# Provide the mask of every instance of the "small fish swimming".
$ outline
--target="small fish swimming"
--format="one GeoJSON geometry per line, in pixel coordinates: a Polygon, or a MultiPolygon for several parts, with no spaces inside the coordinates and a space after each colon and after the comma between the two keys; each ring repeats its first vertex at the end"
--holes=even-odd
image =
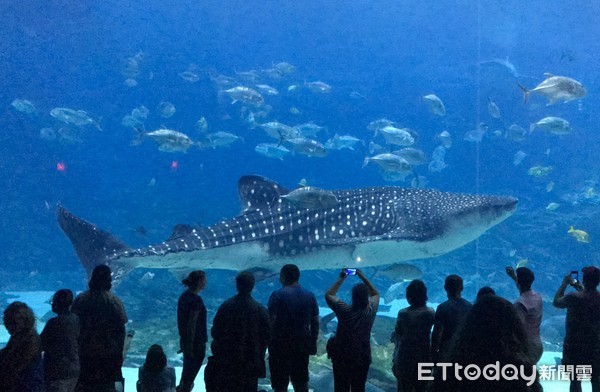
{"type": "Polygon", "coordinates": [[[530,126],[530,132],[538,128],[540,128],[552,134],[558,135],[562,135],[571,134],[572,130],[568,121],[562,118],[558,117],[545,117],[537,122],[530,126]]]}
{"type": "Polygon", "coordinates": [[[532,176],[533,177],[539,178],[548,176],[553,170],[553,166],[541,166],[537,165],[539,166],[534,166],[528,169],[528,175],[532,176]]]}
{"type": "Polygon", "coordinates": [[[242,86],[237,86],[230,89],[222,91],[226,94],[232,99],[232,104],[233,104],[239,101],[244,103],[249,104],[256,106],[260,106],[264,103],[264,99],[262,95],[254,89],[248,87],[242,86]]]}
{"type": "Polygon", "coordinates": [[[377,271],[375,275],[380,275],[384,276],[393,281],[405,280],[409,281],[422,278],[423,272],[419,268],[412,264],[402,263],[396,263],[398,264],[393,264],[383,269],[377,271]]]}
{"type": "Polygon", "coordinates": [[[310,186],[304,186],[292,191],[280,197],[298,208],[313,208],[318,209],[335,207],[338,203],[338,199],[333,192],[310,186]]]}
{"type": "Polygon", "coordinates": [[[390,126],[387,126],[374,132],[376,135],[379,131],[385,139],[387,143],[400,146],[410,146],[414,144],[415,140],[412,134],[406,129],[401,129],[390,126]]]}
{"type": "Polygon", "coordinates": [[[434,114],[440,116],[444,116],[446,111],[443,103],[441,99],[434,94],[424,95],[423,98],[424,102],[426,103],[430,111],[434,114]]]}
{"type": "Polygon", "coordinates": [[[370,157],[366,157],[363,163],[363,167],[367,166],[369,162],[373,162],[379,166],[383,170],[387,172],[411,172],[412,170],[410,164],[403,158],[397,155],[389,153],[385,153],[370,157]]]}
{"type": "Polygon", "coordinates": [[[151,138],[159,144],[159,150],[165,152],[187,152],[187,149],[195,144],[188,136],[180,132],[168,129],[160,129],[144,134],[151,138]]]}
{"type": "Polygon", "coordinates": [[[326,83],[321,81],[315,81],[313,82],[305,82],[304,86],[310,90],[311,92],[318,93],[329,93],[332,91],[332,87],[326,83]]]}
{"type": "Polygon", "coordinates": [[[372,121],[367,125],[367,129],[374,132],[389,126],[395,127],[396,123],[392,121],[385,118],[383,118],[376,120],[372,121]]]}
{"type": "Polygon", "coordinates": [[[480,123],[476,128],[465,133],[464,140],[467,141],[477,143],[481,142],[484,136],[487,132],[488,130],[488,126],[484,123],[480,123]]]}
{"type": "Polygon", "coordinates": [[[334,137],[329,139],[324,145],[326,149],[332,150],[336,150],[347,149],[354,150],[356,145],[362,142],[361,140],[355,137],[348,135],[341,135],[335,134],[334,137]]]}
{"type": "Polygon", "coordinates": [[[203,133],[207,131],[208,129],[208,125],[207,121],[205,117],[201,117],[196,123],[194,127],[197,132],[203,133]]]}
{"type": "Polygon", "coordinates": [[[11,105],[14,109],[18,111],[29,115],[33,115],[37,114],[37,111],[34,104],[31,101],[22,99],[16,99],[12,101],[11,105]]]}
{"type": "Polygon", "coordinates": [[[289,155],[291,151],[285,147],[274,143],[261,143],[256,146],[255,149],[256,152],[262,155],[270,158],[274,158],[282,160],[285,156],[289,155]]]}
{"type": "Polygon", "coordinates": [[[270,86],[265,84],[258,84],[255,86],[262,94],[270,96],[274,96],[279,94],[278,90],[273,87],[270,86]]]}
{"type": "Polygon", "coordinates": [[[85,111],[81,110],[77,110],[66,108],[57,107],[50,110],[50,115],[54,118],[62,122],[80,127],[91,125],[95,126],[97,129],[101,130],[99,124],[88,115],[85,111]]]}
{"type": "Polygon", "coordinates": [[[213,149],[219,147],[227,146],[239,140],[244,140],[238,136],[231,133],[222,131],[206,134],[202,140],[198,144],[201,148],[205,148],[209,147],[213,149]]]}
{"type": "Polygon", "coordinates": [[[495,102],[489,97],[488,98],[488,106],[487,104],[488,113],[493,117],[497,119],[501,117],[500,109],[499,108],[495,102]]]}
{"type": "Polygon", "coordinates": [[[452,145],[452,139],[451,135],[448,131],[444,130],[439,133],[436,137],[440,142],[444,148],[449,149],[452,145]]]}
{"type": "Polygon", "coordinates": [[[162,118],[169,118],[173,116],[175,114],[176,110],[175,106],[171,103],[167,101],[162,101],[158,104],[157,109],[157,110],[162,118]]]}
{"type": "Polygon", "coordinates": [[[505,134],[506,138],[512,141],[520,142],[524,140],[526,140],[525,139],[527,135],[527,130],[526,130],[522,127],[516,124],[511,124],[505,134]]]}
{"type": "Polygon", "coordinates": [[[553,211],[559,208],[560,206],[560,204],[555,202],[552,202],[548,204],[545,209],[548,211],[553,211]]]}
{"type": "Polygon", "coordinates": [[[517,166],[521,164],[523,160],[527,155],[526,153],[520,150],[518,151],[517,151],[513,157],[513,165],[517,166]]]}
{"type": "Polygon", "coordinates": [[[567,102],[584,98],[588,93],[581,83],[571,78],[562,76],[555,76],[546,72],[544,81],[534,88],[530,90],[519,84],[520,87],[524,94],[524,101],[527,102],[530,94],[533,93],[537,93],[548,99],[548,105],[552,105],[560,101],[567,102]]]}
{"type": "Polygon", "coordinates": [[[195,73],[190,70],[188,70],[178,74],[182,79],[191,83],[195,83],[195,82],[199,81],[200,77],[195,73]]]}
{"type": "Polygon", "coordinates": [[[296,138],[288,139],[284,141],[289,144],[295,152],[312,157],[324,157],[327,155],[327,151],[323,145],[319,142],[314,140],[301,137],[296,138]]]}
{"type": "Polygon", "coordinates": [[[399,156],[403,158],[412,166],[416,166],[424,164],[427,162],[427,158],[426,154],[422,151],[418,149],[408,147],[398,150],[392,152],[392,153],[399,156]]]}
{"type": "Polygon", "coordinates": [[[267,123],[262,124],[258,125],[271,137],[283,141],[291,139],[300,137],[300,132],[295,128],[279,122],[277,121],[272,121],[267,123]]]}
{"type": "Polygon", "coordinates": [[[576,229],[572,226],[570,226],[570,228],[567,233],[569,234],[577,240],[577,242],[585,243],[589,243],[590,241],[589,234],[586,232],[582,230],[576,229]]]}

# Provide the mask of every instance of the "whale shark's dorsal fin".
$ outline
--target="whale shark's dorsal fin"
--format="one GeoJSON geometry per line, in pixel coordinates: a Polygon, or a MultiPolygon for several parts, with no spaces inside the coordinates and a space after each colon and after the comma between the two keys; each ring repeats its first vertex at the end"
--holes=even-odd
{"type": "Polygon", "coordinates": [[[246,213],[250,211],[266,208],[273,207],[280,203],[280,196],[290,193],[288,189],[273,181],[264,177],[256,175],[247,175],[241,177],[238,182],[238,190],[242,206],[242,213],[246,213]]]}

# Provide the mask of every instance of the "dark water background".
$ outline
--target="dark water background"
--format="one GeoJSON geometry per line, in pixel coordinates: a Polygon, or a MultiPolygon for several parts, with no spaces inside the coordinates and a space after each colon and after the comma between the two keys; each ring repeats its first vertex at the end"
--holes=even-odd
{"type": "MultiPolygon", "coordinates": [[[[240,118],[240,105],[219,94],[209,75],[235,76],[236,71],[264,70],[283,60],[296,66],[296,73],[279,81],[263,80],[278,89],[281,95],[265,99],[273,108],[267,119],[294,125],[311,120],[329,130],[318,138],[322,142],[336,133],[353,135],[368,142],[373,137],[366,124],[384,116],[419,132],[418,146],[429,155],[439,143],[434,135],[448,129],[455,142],[446,155],[447,168],[440,173],[429,173],[424,165],[416,171],[430,180],[427,186],[445,191],[509,194],[520,198],[519,212],[475,242],[438,259],[420,261],[432,300],[443,301],[442,279],[446,274],[458,272],[467,279],[466,296],[472,299],[478,287],[489,284],[511,299],[518,295],[503,273],[503,267],[526,257],[538,278],[533,286],[550,299],[565,273],[597,262],[598,216],[598,123],[599,3],[584,1],[329,1],[103,1],[51,1],[8,1],[0,3],[0,218],[0,290],[54,290],[62,286],[84,289],[84,273],[68,240],[56,225],[54,206],[58,202],[136,247],[164,240],[177,222],[208,224],[240,212],[235,183],[242,174],[259,173],[292,188],[302,177],[315,186],[332,189],[388,184],[374,167],[361,168],[367,149],[334,151],[324,158],[289,156],[283,162],[257,155],[254,145],[272,141],[259,129],[249,130],[240,118]],[[141,146],[132,147],[133,132],[120,124],[123,117],[142,104],[151,110],[146,125],[148,131],[163,126],[195,136],[194,123],[205,115],[210,131],[225,130],[245,138],[227,148],[201,150],[192,148],[185,154],[159,152],[155,143],[146,139],[141,146]],[[532,88],[543,80],[543,72],[573,77],[583,83],[589,92],[584,100],[550,106],[538,95],[525,106],[517,82],[532,88]],[[40,128],[61,126],[49,113],[54,106],[85,110],[100,123],[102,131],[89,127],[74,145],[40,139],[40,128]],[[535,131],[521,143],[490,135],[493,130],[506,130],[513,122],[527,129],[529,124],[550,115],[569,119],[574,133],[560,137],[535,131]],[[303,89],[289,94],[286,86],[320,79],[333,87],[331,94],[315,94],[303,89]],[[123,72],[129,58],[141,52],[137,87],[125,87],[123,72]],[[447,115],[439,118],[430,113],[420,97],[433,92],[445,102],[447,115]],[[463,134],[485,121],[491,129],[479,145],[462,140],[463,134]],[[31,117],[10,107],[16,97],[34,102],[38,114],[31,117]],[[178,111],[172,118],[160,118],[155,107],[162,101],[171,101],[178,111]],[[567,234],[570,224],[589,233],[592,243],[580,244],[567,234]],[[527,174],[527,168],[537,165],[555,167],[548,178],[537,179],[527,174]],[[192,84],[177,76],[194,63],[201,80],[192,84]],[[503,111],[500,119],[491,118],[485,107],[490,96],[503,111]],[[518,78],[498,63],[488,61],[507,58],[517,68],[518,78]],[[520,166],[513,165],[513,156],[520,149],[528,155],[520,166]],[[554,213],[544,209],[550,201],[562,204],[554,213]],[[291,106],[302,111],[298,117],[289,112],[291,106]],[[365,97],[357,100],[348,95],[355,91],[365,97]],[[545,190],[549,181],[556,183],[551,193],[545,190]],[[57,171],[58,162],[66,164],[66,171],[57,171]],[[147,229],[145,237],[135,230],[141,226],[147,229]]],[[[138,281],[145,271],[137,271],[119,291],[125,297],[137,298],[141,286],[151,300],[161,295],[154,285],[138,281]]],[[[213,308],[233,292],[228,272],[212,272],[211,281],[218,282],[205,295],[214,299],[213,308]]],[[[329,285],[334,273],[311,272],[311,288],[321,294],[329,285]]],[[[129,303],[132,314],[143,314],[155,302],[129,303]]],[[[276,284],[258,286],[258,296],[265,301],[276,284]]],[[[163,284],[180,290],[175,281],[160,273],[163,284]]]]}

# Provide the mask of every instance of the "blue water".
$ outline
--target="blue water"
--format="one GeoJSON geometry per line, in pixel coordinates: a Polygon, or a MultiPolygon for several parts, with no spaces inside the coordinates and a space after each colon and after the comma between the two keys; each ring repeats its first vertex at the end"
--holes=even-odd
{"type": "MultiPolygon", "coordinates": [[[[508,194],[520,198],[518,213],[474,242],[445,256],[420,262],[432,301],[445,299],[441,282],[447,273],[460,273],[467,281],[465,296],[472,299],[480,285],[491,285],[511,299],[518,293],[503,274],[503,267],[526,257],[537,278],[534,288],[550,299],[565,273],[597,262],[598,216],[598,119],[599,5],[593,2],[522,1],[263,1],[97,2],[56,0],[49,2],[0,3],[0,109],[0,215],[0,290],[56,289],[64,285],[77,289],[85,288],[85,275],[71,246],[55,222],[55,206],[58,202],[132,245],[141,246],[166,239],[175,223],[209,224],[240,212],[235,181],[248,172],[263,175],[292,188],[304,177],[311,185],[332,189],[382,185],[410,186],[410,176],[405,183],[386,183],[374,166],[361,167],[367,149],[332,151],[324,159],[295,154],[281,161],[260,156],[253,150],[257,143],[274,142],[259,128],[250,130],[240,117],[241,106],[220,93],[209,76],[224,75],[236,77],[236,72],[267,69],[282,61],[295,65],[297,72],[278,81],[264,78],[260,81],[278,88],[280,95],[264,99],[273,109],[262,122],[277,120],[291,125],[312,121],[329,129],[317,138],[322,143],[336,133],[352,135],[369,143],[374,135],[365,126],[383,116],[419,132],[417,146],[431,156],[439,131],[448,130],[455,141],[446,154],[447,169],[431,174],[424,165],[415,170],[429,180],[427,187],[456,192],[508,194]],[[174,153],[159,152],[155,142],[145,139],[140,146],[130,146],[135,132],[120,124],[123,117],[142,104],[151,111],[145,123],[147,131],[165,127],[198,137],[193,124],[204,115],[212,132],[222,130],[244,137],[229,147],[174,153]],[[545,98],[533,95],[526,106],[517,82],[531,89],[543,80],[543,72],[571,77],[582,82],[589,94],[582,100],[547,107],[545,98]],[[79,133],[80,142],[70,144],[40,139],[40,128],[59,129],[62,124],[48,114],[55,106],[84,110],[103,128],[87,127],[79,133]],[[503,133],[513,122],[529,130],[529,124],[549,115],[569,119],[574,132],[563,137],[536,131],[519,143],[491,133],[497,129],[503,133]],[[420,97],[434,92],[446,105],[445,117],[431,114],[420,97]],[[124,73],[129,59],[141,53],[136,87],[126,87],[124,73]],[[463,135],[484,121],[490,130],[480,143],[464,142],[463,135]],[[306,81],[322,80],[332,86],[331,94],[315,94],[301,87],[306,81]],[[27,115],[10,106],[16,98],[31,100],[38,115],[27,115]],[[590,233],[591,243],[580,243],[566,233],[570,225],[590,233]],[[161,101],[171,101],[178,111],[170,118],[161,118],[156,108],[161,101]],[[554,167],[548,178],[533,178],[526,171],[536,165],[554,167]],[[194,63],[200,81],[191,84],[177,75],[194,63]],[[501,108],[502,116],[496,120],[487,113],[488,96],[501,108]],[[513,156],[519,149],[528,155],[519,166],[513,165],[513,156]],[[496,60],[507,60],[515,66],[518,77],[496,60]],[[562,205],[551,213],[544,208],[552,201],[562,205]],[[286,91],[292,83],[301,86],[295,93],[286,91]],[[290,114],[291,107],[299,108],[301,115],[290,114]],[[145,236],[135,230],[141,226],[148,230],[145,236]],[[545,189],[549,182],[556,184],[550,192],[545,189]],[[350,97],[355,91],[365,98],[350,97]]],[[[215,307],[234,290],[222,283],[205,294],[215,298],[215,307]]],[[[328,287],[333,274],[313,273],[318,277],[311,288],[320,293],[328,287]]],[[[123,295],[134,295],[141,272],[120,290],[123,295]]],[[[257,287],[259,297],[265,300],[276,285],[257,287]]],[[[547,304],[548,315],[562,315],[547,304]]]]}

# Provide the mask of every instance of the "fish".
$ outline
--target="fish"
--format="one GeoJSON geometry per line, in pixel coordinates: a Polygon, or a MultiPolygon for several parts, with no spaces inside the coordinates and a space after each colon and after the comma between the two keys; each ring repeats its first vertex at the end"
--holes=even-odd
{"type": "Polygon", "coordinates": [[[406,288],[409,282],[403,280],[390,286],[387,290],[383,296],[384,302],[387,304],[391,303],[393,300],[403,298],[405,294],[406,288]]]}
{"type": "Polygon", "coordinates": [[[513,165],[517,166],[520,165],[527,155],[526,153],[520,150],[516,152],[513,157],[513,165]]]}
{"type": "Polygon", "coordinates": [[[97,122],[90,117],[85,111],[81,110],[76,110],[68,108],[55,107],[50,111],[50,115],[54,118],[64,123],[73,125],[78,127],[82,127],[86,126],[91,125],[95,126],[98,130],[102,130],[97,122]]]}
{"type": "Polygon", "coordinates": [[[524,267],[528,264],[528,259],[526,258],[519,260],[516,265],[515,270],[519,268],[524,267]]]}
{"type": "Polygon", "coordinates": [[[440,116],[444,116],[446,111],[445,112],[445,107],[441,99],[434,94],[430,94],[423,96],[423,100],[427,105],[430,111],[434,114],[440,116]]]}
{"type": "Polygon", "coordinates": [[[159,129],[145,134],[145,136],[148,136],[159,144],[159,150],[165,152],[187,152],[187,149],[193,145],[194,143],[188,136],[180,132],[168,129],[159,129]]]}
{"type": "Polygon", "coordinates": [[[331,208],[336,206],[339,202],[336,196],[333,192],[310,186],[303,186],[280,197],[298,208],[310,208],[314,209],[319,208],[331,208]]]}
{"type": "Polygon", "coordinates": [[[417,267],[411,264],[405,263],[396,263],[398,264],[393,264],[383,269],[377,271],[375,275],[380,275],[384,276],[393,281],[421,279],[424,273],[417,267]]]}
{"type": "Polygon", "coordinates": [[[203,139],[197,144],[202,148],[206,148],[210,147],[214,149],[215,148],[220,147],[227,146],[239,140],[243,140],[243,138],[228,132],[220,131],[204,135],[203,139]]]}
{"type": "Polygon", "coordinates": [[[176,110],[175,106],[171,103],[167,101],[162,101],[158,104],[157,109],[157,110],[162,118],[169,118],[173,116],[175,114],[176,110]]]}
{"type": "Polygon", "coordinates": [[[274,158],[282,160],[285,156],[289,155],[291,151],[285,147],[274,143],[260,143],[255,147],[255,151],[260,154],[270,158],[274,158]]]}
{"type": "Polygon", "coordinates": [[[294,126],[294,128],[298,130],[299,134],[305,137],[315,137],[321,131],[325,129],[325,127],[320,126],[311,121],[310,122],[294,126]]]}
{"type": "Polygon", "coordinates": [[[335,150],[348,149],[353,150],[357,144],[362,143],[361,139],[348,135],[339,135],[336,133],[332,138],[328,139],[324,146],[327,149],[331,150],[335,150]]]}
{"type": "Polygon", "coordinates": [[[533,177],[540,178],[548,176],[553,170],[554,168],[551,166],[542,166],[539,165],[531,167],[528,170],[528,175],[532,176],[533,177]]]}
{"type": "Polygon", "coordinates": [[[367,125],[367,129],[374,132],[389,126],[396,126],[396,123],[392,121],[385,118],[383,118],[376,120],[372,121],[367,125]]]}
{"type": "Polygon", "coordinates": [[[320,142],[310,139],[302,137],[298,137],[285,140],[285,141],[295,152],[312,157],[325,157],[328,152],[326,148],[320,142]]]}
{"type": "MultiPolygon", "coordinates": [[[[398,150],[394,151],[391,153],[399,156],[403,158],[412,166],[416,166],[421,165],[426,163],[427,159],[426,155],[423,151],[413,148],[408,147],[398,150]]],[[[443,156],[442,159],[443,161],[443,156]]]]}
{"type": "Polygon", "coordinates": [[[488,113],[493,117],[497,119],[501,117],[500,109],[499,108],[495,102],[489,97],[488,98],[488,106],[487,104],[488,113]]]}
{"type": "Polygon", "coordinates": [[[548,106],[549,106],[561,101],[566,102],[583,98],[587,95],[587,91],[581,83],[571,78],[562,76],[555,76],[545,72],[545,80],[539,84],[534,88],[530,90],[519,84],[518,85],[524,93],[524,101],[526,104],[531,93],[537,93],[548,99],[548,106]]]}
{"type": "Polygon", "coordinates": [[[383,171],[388,172],[400,173],[403,172],[407,173],[412,171],[411,167],[407,160],[397,155],[389,153],[384,153],[371,157],[366,157],[363,162],[363,168],[369,164],[369,162],[373,162],[379,166],[383,171]]]}
{"type": "Polygon", "coordinates": [[[550,202],[546,207],[545,209],[548,211],[553,211],[559,208],[560,206],[560,204],[555,202],[550,202]]]}
{"type": "Polygon", "coordinates": [[[248,87],[242,86],[237,86],[230,89],[222,91],[226,94],[232,99],[232,104],[233,104],[239,101],[244,103],[249,104],[256,106],[260,106],[264,103],[264,99],[262,95],[254,89],[248,87]]]}
{"type": "Polygon", "coordinates": [[[511,124],[505,134],[505,138],[506,138],[512,141],[520,142],[524,140],[526,140],[525,139],[527,135],[527,131],[522,127],[516,124],[511,124]]]}
{"type": "Polygon", "coordinates": [[[256,267],[278,270],[285,264],[294,263],[302,270],[341,269],[351,263],[358,268],[387,265],[443,255],[472,241],[491,228],[504,221],[516,211],[518,200],[510,196],[459,194],[431,190],[394,187],[369,187],[330,191],[338,198],[338,204],[331,208],[311,208],[301,209],[284,202],[281,196],[290,193],[283,185],[258,175],[245,175],[238,180],[238,191],[242,206],[241,214],[206,227],[194,227],[188,234],[144,248],[132,248],[115,236],[91,223],[78,217],[61,205],[57,209],[57,220],[60,227],[72,244],[88,275],[98,264],[110,265],[116,283],[134,268],[151,268],[181,270],[190,268],[240,270],[256,267]]]}
{"type": "Polygon", "coordinates": [[[476,128],[465,133],[465,135],[463,139],[466,141],[477,143],[481,142],[481,141],[488,130],[488,126],[484,123],[480,123],[476,128]]]}
{"type": "Polygon", "coordinates": [[[387,126],[383,128],[375,131],[375,136],[379,131],[385,139],[386,143],[401,146],[409,146],[414,144],[415,140],[412,134],[406,128],[402,129],[396,128],[391,126],[387,126]]]}
{"type": "Polygon", "coordinates": [[[573,131],[568,121],[562,118],[558,117],[546,117],[540,120],[536,123],[531,124],[530,128],[530,132],[538,128],[540,128],[552,134],[559,135],[564,135],[569,134],[573,131]]]}
{"type": "Polygon", "coordinates": [[[443,147],[447,149],[451,147],[452,143],[452,139],[451,135],[448,131],[444,130],[439,133],[436,137],[439,140],[443,147]]]}
{"type": "Polygon", "coordinates": [[[572,226],[571,225],[567,233],[569,234],[577,240],[577,242],[585,243],[589,243],[590,241],[589,234],[585,231],[578,229],[576,229],[572,226]]]}
{"type": "Polygon", "coordinates": [[[264,84],[257,84],[256,87],[260,92],[266,95],[270,96],[274,96],[279,94],[278,90],[275,88],[271,86],[264,84]]]}
{"type": "Polygon", "coordinates": [[[191,83],[195,83],[195,82],[199,81],[200,77],[194,72],[190,70],[187,70],[178,74],[182,79],[191,83]]]}
{"type": "Polygon", "coordinates": [[[324,93],[326,94],[331,92],[332,91],[332,87],[326,83],[321,81],[315,81],[313,82],[306,82],[305,81],[304,86],[312,92],[317,93],[324,93]]]}
{"type": "Polygon", "coordinates": [[[33,115],[37,114],[37,111],[34,104],[31,101],[23,99],[16,99],[12,101],[11,105],[14,109],[18,111],[29,115],[33,115]]]}
{"type": "Polygon", "coordinates": [[[301,136],[299,131],[295,128],[279,122],[277,121],[272,121],[267,123],[262,124],[258,125],[271,137],[280,140],[280,142],[291,139],[297,138],[301,136]]]}

